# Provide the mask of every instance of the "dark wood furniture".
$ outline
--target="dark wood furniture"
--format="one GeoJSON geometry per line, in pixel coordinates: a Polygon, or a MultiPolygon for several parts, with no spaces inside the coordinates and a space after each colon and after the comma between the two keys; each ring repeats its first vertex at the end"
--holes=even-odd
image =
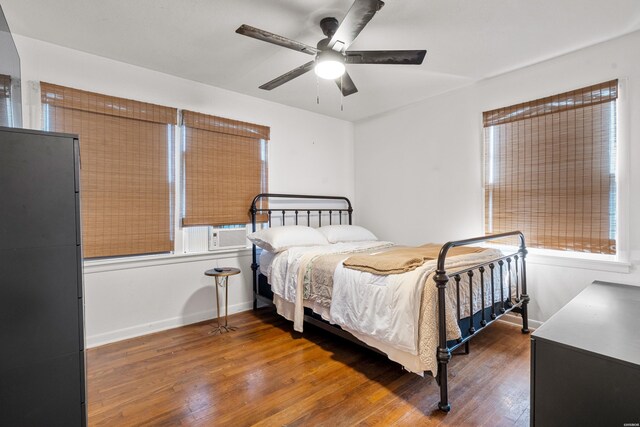
{"type": "Polygon", "coordinates": [[[640,421],[640,287],[595,281],[533,333],[531,339],[531,425],[544,426],[592,425],[596,426],[613,425],[637,425],[640,421]]]}
{"type": "Polygon", "coordinates": [[[216,268],[205,271],[206,276],[214,277],[215,281],[215,288],[217,312],[217,327],[210,332],[211,334],[224,333],[237,329],[236,327],[228,325],[228,281],[230,276],[240,274],[241,270],[237,268],[227,267],[223,267],[221,268],[216,268]],[[219,288],[225,288],[225,309],[224,324],[221,323],[220,315],[219,288]]]}
{"type": "MultiPolygon", "coordinates": [[[[522,333],[529,333],[527,307],[530,299],[527,293],[525,259],[527,252],[524,235],[518,231],[448,242],[440,250],[434,278],[438,291],[438,308],[439,330],[437,354],[438,368],[436,379],[440,388],[440,401],[438,406],[441,411],[449,412],[451,408],[449,403],[447,366],[455,350],[464,346],[464,354],[469,354],[469,342],[478,332],[494,322],[505,314],[513,311],[522,315],[522,333]],[[519,247],[516,252],[460,271],[445,271],[445,263],[448,252],[451,248],[513,237],[519,239],[519,247]],[[485,290],[491,289],[492,303],[486,307],[482,297],[482,309],[475,314],[463,319],[460,314],[460,286],[467,286],[470,291],[470,313],[474,312],[473,275],[480,276],[481,295],[485,295],[485,290]],[[457,317],[462,335],[461,339],[451,340],[447,338],[445,323],[445,300],[448,285],[452,287],[455,282],[458,310],[457,317]],[[507,288],[509,297],[504,300],[496,300],[494,290],[500,289],[501,296],[507,288]],[[512,298],[512,287],[515,288],[516,297],[512,298]],[[495,280],[494,270],[500,280],[495,280]],[[505,281],[505,273],[509,279],[505,281]]],[[[265,221],[270,228],[275,217],[281,225],[289,224],[312,225],[312,218],[317,218],[317,225],[327,224],[352,224],[353,209],[349,199],[341,196],[276,194],[265,193],[257,195],[253,200],[250,210],[252,221],[252,229],[255,233],[258,221],[265,221]],[[320,203],[338,203],[340,207],[310,207],[309,203],[320,203]],[[285,208],[274,208],[272,202],[279,199],[285,203],[285,208]]],[[[253,286],[254,292],[254,311],[258,306],[258,302],[272,304],[273,294],[265,276],[259,273],[258,267],[257,247],[253,244],[252,255],[253,286]]],[[[345,331],[324,321],[305,307],[305,321],[355,341],[360,342],[345,331]]]]}
{"type": "Polygon", "coordinates": [[[0,424],[10,426],[86,426],[83,281],[79,194],[79,148],[77,136],[18,129],[0,128],[0,279],[0,424]]]}

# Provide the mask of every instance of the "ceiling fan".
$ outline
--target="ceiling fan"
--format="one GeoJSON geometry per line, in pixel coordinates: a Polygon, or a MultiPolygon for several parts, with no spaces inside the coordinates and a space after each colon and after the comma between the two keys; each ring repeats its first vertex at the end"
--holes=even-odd
{"type": "Polygon", "coordinates": [[[319,78],[335,80],[344,97],[356,93],[358,90],[345,68],[345,64],[382,64],[421,65],[426,54],[426,50],[364,51],[347,51],[349,47],[375,14],[384,6],[384,2],[380,0],[356,0],[353,4],[340,24],[335,17],[326,17],[320,21],[320,26],[326,38],[320,40],[315,48],[306,44],[296,41],[247,25],[242,25],[237,29],[236,33],[311,55],[315,55],[315,59],[288,72],[264,84],[260,88],[266,90],[271,90],[313,69],[319,78]]]}

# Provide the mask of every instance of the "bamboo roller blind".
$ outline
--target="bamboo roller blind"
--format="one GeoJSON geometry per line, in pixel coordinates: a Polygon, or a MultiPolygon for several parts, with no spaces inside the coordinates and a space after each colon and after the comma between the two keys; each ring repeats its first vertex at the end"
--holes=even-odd
{"type": "Polygon", "coordinates": [[[608,254],[616,254],[616,101],[618,94],[618,80],[608,82],[553,96],[484,113],[485,187],[485,233],[497,233],[518,229],[523,231],[530,247],[608,254]]]}
{"type": "Polygon", "coordinates": [[[209,225],[219,226],[248,223],[249,219],[249,209],[252,199],[259,193],[266,192],[267,184],[267,143],[271,130],[267,127],[189,111],[182,111],[182,119],[185,135],[185,144],[183,158],[184,209],[182,222],[184,226],[209,225]]]}
{"type": "Polygon", "coordinates": [[[6,101],[11,99],[11,77],[7,75],[0,74],[0,126],[10,126],[11,122],[10,118],[11,108],[10,103],[6,101]]]}
{"type": "Polygon", "coordinates": [[[41,87],[41,97],[45,130],[79,134],[81,154],[81,199],[84,253],[87,258],[168,252],[173,250],[172,199],[173,195],[171,158],[173,139],[173,130],[177,120],[176,109],[59,86],[42,82],[41,87]]]}

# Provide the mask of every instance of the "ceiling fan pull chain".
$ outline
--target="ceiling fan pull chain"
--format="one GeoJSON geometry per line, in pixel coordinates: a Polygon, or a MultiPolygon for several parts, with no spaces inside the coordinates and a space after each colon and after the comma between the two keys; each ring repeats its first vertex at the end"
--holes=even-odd
{"type": "Polygon", "coordinates": [[[342,112],[343,110],[344,93],[343,91],[343,80],[344,72],[340,77],[341,84],[340,85],[341,101],[341,103],[340,108],[342,112]]]}
{"type": "Polygon", "coordinates": [[[317,99],[317,103],[319,106],[319,79],[317,75],[316,78],[316,85],[317,99]]]}

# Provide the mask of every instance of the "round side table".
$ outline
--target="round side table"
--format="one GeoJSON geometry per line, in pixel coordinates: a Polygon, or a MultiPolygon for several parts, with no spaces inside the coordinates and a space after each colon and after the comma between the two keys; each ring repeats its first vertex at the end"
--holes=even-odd
{"type": "Polygon", "coordinates": [[[216,268],[205,271],[204,275],[214,277],[215,281],[215,287],[217,311],[217,327],[208,333],[212,334],[225,333],[238,328],[228,325],[227,321],[228,313],[228,282],[229,276],[238,275],[242,270],[235,268],[223,267],[215,269],[216,268]],[[220,320],[220,307],[218,291],[218,287],[225,288],[225,309],[224,326],[220,320]]]}

